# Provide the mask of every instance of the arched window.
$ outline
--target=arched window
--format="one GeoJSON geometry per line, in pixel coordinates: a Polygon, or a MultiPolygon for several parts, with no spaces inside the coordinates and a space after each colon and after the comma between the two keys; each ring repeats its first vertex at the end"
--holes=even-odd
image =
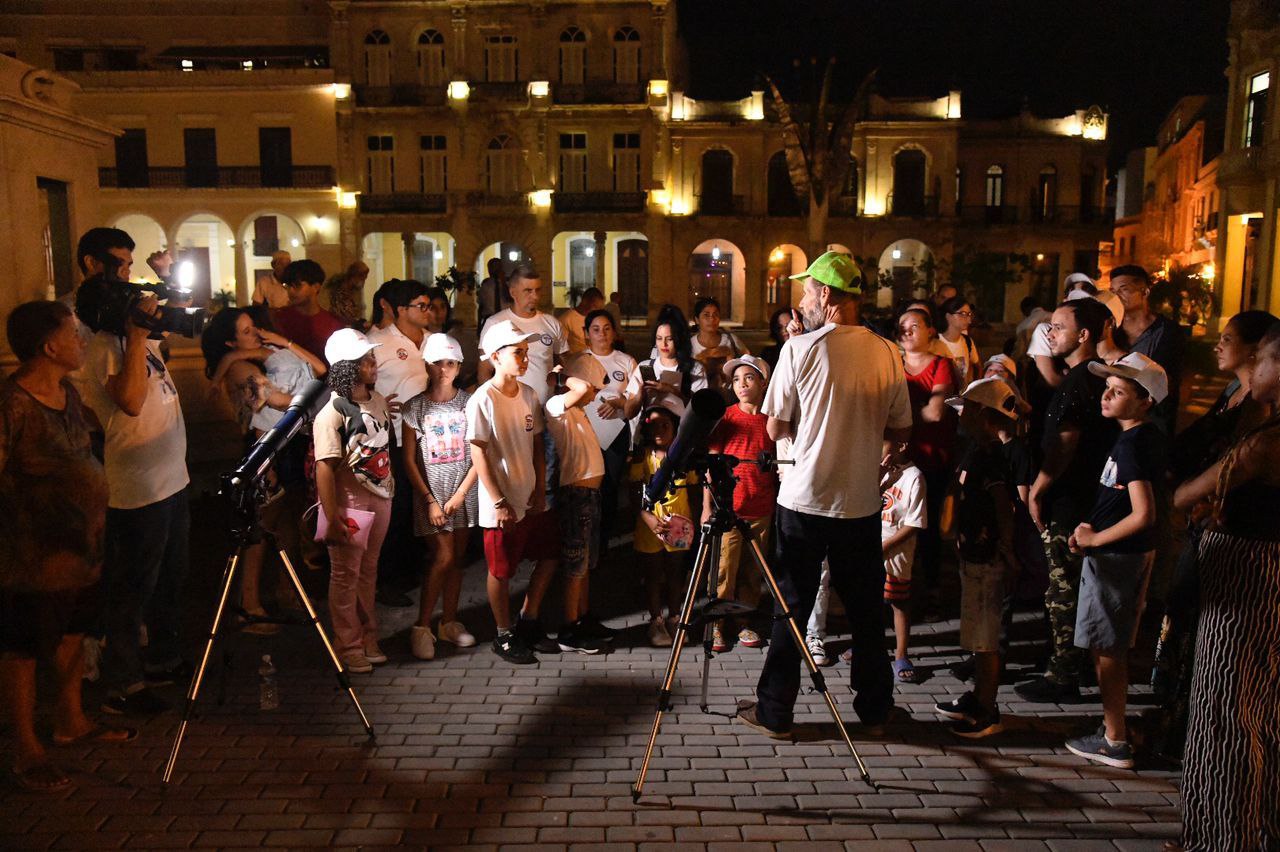
{"type": "Polygon", "coordinates": [[[734,158],[730,151],[722,149],[711,149],[704,152],[701,159],[701,171],[699,211],[709,215],[731,215],[734,211],[734,158]]]}
{"type": "Polygon", "coordinates": [[[919,216],[926,212],[925,188],[926,178],[926,158],[924,152],[915,148],[905,148],[894,154],[893,167],[893,193],[891,213],[894,215],[919,216]]]}
{"type": "Polygon", "coordinates": [[[510,136],[504,134],[493,137],[488,143],[486,150],[486,187],[489,192],[495,194],[512,194],[519,191],[518,174],[518,152],[510,136]]]}
{"type": "Polygon", "coordinates": [[[570,26],[561,32],[559,39],[559,82],[568,85],[580,85],[585,82],[586,72],[586,34],[576,26],[570,26]]]}
{"type": "Polygon", "coordinates": [[[1001,208],[1004,204],[1003,198],[1004,192],[1004,168],[999,165],[990,165],[986,171],[985,198],[985,207],[990,208],[1001,208]]]}
{"type": "Polygon", "coordinates": [[[784,151],[778,151],[768,160],[767,175],[767,194],[768,216],[802,216],[802,206],[790,178],[789,169],[784,151]]]}
{"type": "Polygon", "coordinates": [[[1040,170],[1035,197],[1033,201],[1033,211],[1039,220],[1044,221],[1054,218],[1056,214],[1057,200],[1057,169],[1052,165],[1047,165],[1040,170]]]}
{"type": "Polygon", "coordinates": [[[390,86],[391,66],[391,40],[387,33],[379,29],[375,29],[366,35],[364,42],[364,82],[371,86],[390,86]]]}
{"type": "Polygon", "coordinates": [[[613,51],[614,79],[615,83],[633,84],[640,81],[641,65],[641,41],[639,33],[633,27],[625,26],[618,29],[613,36],[613,51]]]}
{"type": "Polygon", "coordinates": [[[426,86],[443,86],[447,81],[444,36],[436,29],[427,29],[420,34],[417,41],[417,63],[419,84],[426,86]]]}

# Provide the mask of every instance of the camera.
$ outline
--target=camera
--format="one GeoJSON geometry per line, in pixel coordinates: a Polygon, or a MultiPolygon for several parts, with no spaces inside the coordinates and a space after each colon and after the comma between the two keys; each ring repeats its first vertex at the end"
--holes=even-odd
{"type": "Polygon", "coordinates": [[[110,254],[105,254],[98,259],[103,263],[104,271],[85,280],[77,292],[75,310],[79,319],[95,331],[105,331],[120,336],[125,336],[130,319],[136,325],[150,330],[152,339],[162,339],[165,333],[175,333],[190,338],[198,338],[207,323],[207,312],[203,309],[192,309],[160,305],[155,314],[148,314],[140,309],[140,303],[146,294],[154,294],[159,301],[188,298],[190,292],[172,287],[167,284],[135,284],[118,278],[119,260],[110,254]]]}

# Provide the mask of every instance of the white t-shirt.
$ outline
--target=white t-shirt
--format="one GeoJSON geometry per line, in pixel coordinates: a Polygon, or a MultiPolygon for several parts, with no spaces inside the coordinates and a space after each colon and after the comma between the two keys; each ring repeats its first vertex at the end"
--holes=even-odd
{"type": "Polygon", "coordinates": [[[141,410],[137,416],[130,416],[119,408],[106,390],[107,379],[120,373],[123,367],[123,339],[106,332],[98,332],[90,342],[86,363],[85,399],[103,425],[105,432],[104,465],[108,481],[109,507],[117,509],[136,509],[164,500],[185,488],[189,482],[186,460],[187,443],[184,420],[176,386],[162,358],[159,341],[146,340],[147,393],[141,410]]]}
{"type": "Polygon", "coordinates": [[[569,353],[574,354],[580,353],[587,349],[585,322],[586,316],[573,307],[559,314],[557,318],[563,329],[569,353]]]}
{"type": "Polygon", "coordinates": [[[529,507],[534,487],[541,487],[537,480],[533,459],[534,437],[544,429],[542,406],[533,390],[521,383],[517,397],[507,397],[491,381],[481,385],[468,402],[466,410],[469,442],[485,444],[484,453],[501,494],[489,494],[481,479],[479,489],[479,526],[490,528],[498,527],[495,501],[504,497],[515,514],[517,521],[522,520],[529,507]]]}
{"type": "MultiPolygon", "coordinates": [[[[627,388],[634,388],[637,393],[643,389],[643,378],[640,372],[641,366],[648,365],[652,367],[657,378],[661,380],[664,373],[669,372],[683,373],[676,364],[665,365],[657,357],[640,362],[634,369],[627,388]]],[[[641,409],[656,405],[665,405],[682,415],[686,404],[682,397],[664,392],[651,392],[646,395],[641,409]]],[[[706,375],[702,363],[694,361],[690,373],[689,393],[692,394],[707,387],[706,375]]]]}
{"type": "Polygon", "coordinates": [[[546,427],[552,436],[560,463],[559,478],[561,485],[573,485],[591,478],[602,477],[605,471],[603,457],[596,435],[582,407],[565,408],[562,394],[552,396],[545,405],[546,427]]]}
{"type": "MultiPolygon", "coordinates": [[[[397,402],[403,404],[427,389],[429,377],[422,355],[427,336],[424,332],[422,345],[416,345],[393,323],[385,328],[371,330],[367,335],[370,342],[382,344],[373,350],[378,365],[378,374],[374,389],[389,400],[394,394],[397,402]]],[[[392,428],[397,441],[400,434],[401,417],[398,412],[392,415],[392,428]]]]}
{"type": "MultiPolygon", "coordinates": [[[[880,483],[882,504],[881,513],[882,542],[905,526],[921,529],[926,529],[926,488],[921,471],[913,465],[886,471],[880,483]]],[[[885,555],[886,572],[895,577],[909,576],[916,548],[916,536],[912,536],[885,555]]]]}
{"type": "Polygon", "coordinates": [[[1032,357],[1039,356],[1052,357],[1052,351],[1049,336],[1050,325],[1046,322],[1040,322],[1031,333],[1027,348],[1027,355],[1032,357]]]}
{"type": "Polygon", "coordinates": [[[957,341],[953,342],[940,335],[935,340],[936,353],[950,358],[955,366],[956,374],[965,387],[972,381],[978,366],[978,356],[969,339],[962,335],[957,341]]]}
{"type": "Polygon", "coordinates": [[[794,439],[791,455],[795,462],[781,482],[777,503],[793,511],[835,518],[859,518],[879,514],[879,467],[885,428],[909,428],[913,421],[902,362],[894,345],[861,326],[831,325],[810,333],[791,337],[783,346],[761,409],[765,415],[792,423],[794,439]]]}
{"type": "Polygon", "coordinates": [[[642,386],[637,369],[637,361],[625,352],[616,350],[606,355],[602,356],[589,351],[589,357],[598,363],[602,370],[604,387],[622,396],[633,397],[639,394],[642,386]]]}
{"type": "MultiPolygon", "coordinates": [[[[748,354],[749,350],[745,347],[737,337],[731,333],[722,330],[718,347],[724,347],[736,352],[737,355],[748,354]]],[[[696,358],[708,347],[704,347],[699,340],[696,332],[691,335],[691,348],[692,356],[696,358]]]]}
{"type": "MultiPolygon", "coordinates": [[[[527,333],[540,333],[540,339],[528,342],[529,366],[524,376],[518,378],[521,383],[533,389],[539,400],[539,411],[551,394],[552,387],[548,383],[547,379],[555,365],[553,356],[565,354],[568,350],[563,327],[555,317],[538,311],[533,318],[519,317],[509,307],[493,315],[486,321],[478,339],[483,342],[485,333],[491,324],[507,320],[512,321],[517,328],[527,333]]],[[[488,353],[483,353],[482,357],[487,357],[488,353]]]]}
{"type": "Polygon", "coordinates": [[[1043,308],[1037,307],[1017,325],[1015,331],[1015,348],[1013,354],[1015,360],[1029,354],[1029,348],[1033,332],[1041,325],[1051,320],[1052,313],[1043,308]]]}

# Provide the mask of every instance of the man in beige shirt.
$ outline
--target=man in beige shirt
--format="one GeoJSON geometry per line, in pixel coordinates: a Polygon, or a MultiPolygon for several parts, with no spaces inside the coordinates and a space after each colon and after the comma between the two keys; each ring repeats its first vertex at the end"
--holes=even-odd
{"type": "Polygon", "coordinates": [[[251,298],[252,304],[257,305],[266,304],[273,310],[285,307],[289,304],[288,291],[283,283],[282,278],[285,269],[292,261],[291,255],[285,251],[277,251],[272,256],[270,274],[264,274],[257,279],[251,298]]]}

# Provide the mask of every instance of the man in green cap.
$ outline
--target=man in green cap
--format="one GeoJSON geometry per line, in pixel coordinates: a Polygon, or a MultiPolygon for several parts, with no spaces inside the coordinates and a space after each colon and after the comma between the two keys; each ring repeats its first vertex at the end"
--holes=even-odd
{"type": "MultiPolygon", "coordinates": [[[[803,295],[762,405],[771,439],[791,438],[793,466],[782,480],[778,500],[774,570],[793,618],[805,626],[813,608],[824,558],[829,562],[832,586],[844,601],[852,627],[854,709],[869,730],[884,724],[893,705],[891,670],[883,639],[884,624],[882,606],[884,571],[880,534],[881,499],[879,489],[883,441],[906,442],[913,421],[902,362],[895,346],[859,324],[862,277],[856,264],[845,255],[829,251],[818,257],[804,274],[803,295]]],[[[757,689],[757,701],[740,703],[739,720],[774,738],[788,737],[800,683],[800,654],[786,625],[777,621],[757,689]]]]}

